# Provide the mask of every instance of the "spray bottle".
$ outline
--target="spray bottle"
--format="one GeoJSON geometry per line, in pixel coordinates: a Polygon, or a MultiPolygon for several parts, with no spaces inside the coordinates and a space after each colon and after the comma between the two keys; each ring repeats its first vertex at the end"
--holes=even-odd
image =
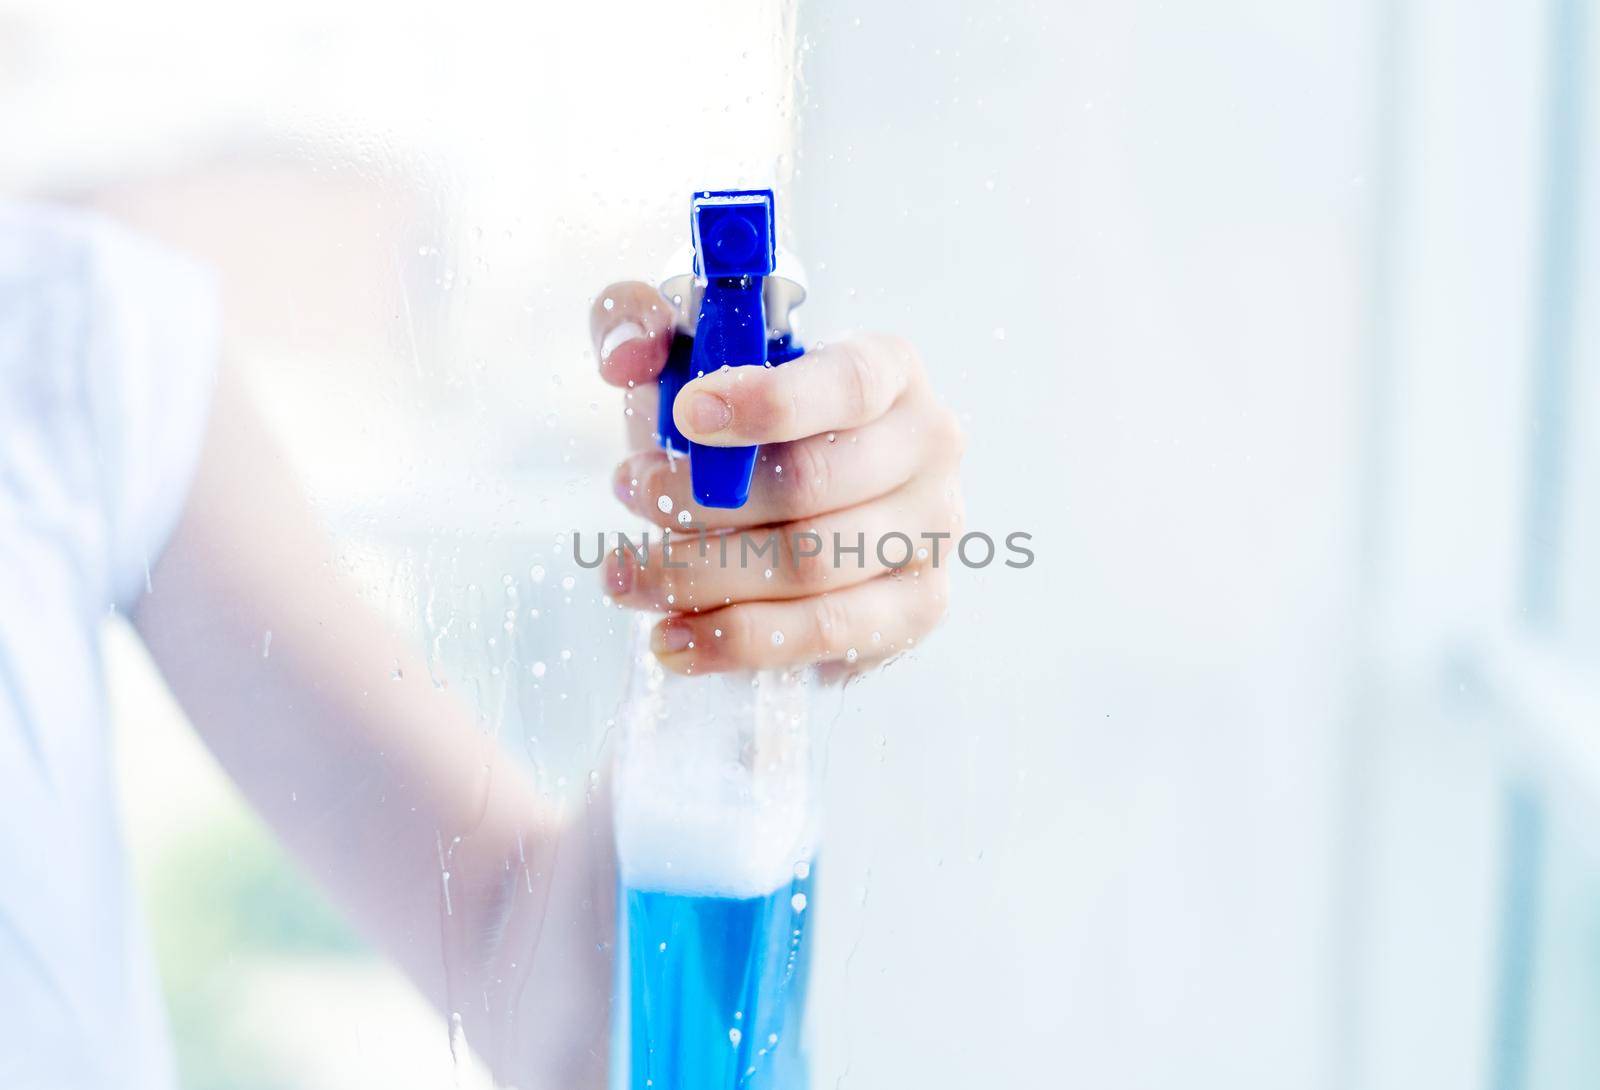
{"type": "MultiPolygon", "coordinates": [[[[807,1084],[802,1025],[808,972],[817,811],[805,681],[801,670],[776,670],[686,678],[667,673],[648,651],[649,619],[642,619],[615,772],[621,991],[616,1085],[638,1090],[802,1090],[807,1084]]],[[[710,447],[688,442],[673,424],[672,405],[680,389],[694,378],[726,366],[776,366],[801,355],[791,314],[805,296],[797,265],[777,252],[773,193],[760,191],[704,191],[691,198],[693,271],[667,278],[660,290],[678,314],[675,335],[660,383],[657,441],[668,451],[687,456],[695,500],[704,507],[739,508],[747,498],[759,449],[710,447]]]]}

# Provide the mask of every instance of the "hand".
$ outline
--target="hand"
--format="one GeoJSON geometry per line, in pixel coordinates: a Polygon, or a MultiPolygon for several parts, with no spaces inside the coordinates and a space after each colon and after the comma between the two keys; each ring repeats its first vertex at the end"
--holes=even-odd
{"type": "Polygon", "coordinates": [[[658,539],[642,562],[628,550],[615,550],[604,568],[605,588],[621,605],[669,613],[653,630],[652,647],[666,668],[687,674],[814,663],[833,676],[853,674],[914,646],[941,620],[948,606],[948,575],[964,516],[958,469],[965,443],[955,414],[934,395],[917,352],[902,339],[877,334],[824,345],[778,368],[738,367],[703,376],[684,387],[673,405],[674,422],[689,439],[713,446],[761,445],[748,503],[738,510],[704,509],[693,502],[687,461],[658,450],[653,438],[658,374],[666,361],[673,328],[671,308],[651,286],[631,281],[606,288],[591,309],[591,330],[605,381],[626,389],[630,446],[636,451],[615,471],[615,492],[627,508],[672,532],[669,555],[658,539]]]}

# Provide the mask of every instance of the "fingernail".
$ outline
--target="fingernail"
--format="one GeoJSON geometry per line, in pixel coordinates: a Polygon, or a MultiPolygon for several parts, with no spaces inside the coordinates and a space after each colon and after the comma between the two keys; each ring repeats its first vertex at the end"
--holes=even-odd
{"type": "Polygon", "coordinates": [[[635,575],[633,561],[630,551],[620,549],[613,552],[608,562],[606,572],[606,585],[613,596],[622,596],[630,592],[634,585],[635,575]]]}
{"type": "Polygon", "coordinates": [[[700,392],[693,396],[688,407],[688,418],[692,430],[701,434],[715,433],[727,427],[731,420],[731,409],[727,402],[715,394],[700,392]]]}
{"type": "Polygon", "coordinates": [[[656,626],[652,636],[652,650],[657,654],[669,654],[679,652],[688,648],[692,641],[692,632],[686,625],[672,621],[666,621],[656,626]]]}
{"type": "Polygon", "coordinates": [[[607,332],[602,341],[599,354],[601,362],[607,361],[615,350],[623,344],[644,337],[645,333],[643,327],[636,322],[629,320],[620,323],[607,332]]]}

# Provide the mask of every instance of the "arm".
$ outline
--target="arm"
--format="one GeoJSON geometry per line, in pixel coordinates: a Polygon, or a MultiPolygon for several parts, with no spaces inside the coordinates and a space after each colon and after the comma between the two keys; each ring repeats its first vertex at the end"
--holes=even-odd
{"type": "Polygon", "coordinates": [[[137,604],[134,622],[182,706],[224,768],[325,889],[448,1016],[459,1013],[467,1040],[501,1077],[525,1086],[602,1086],[610,984],[611,842],[603,800],[548,801],[451,696],[436,689],[414,648],[387,627],[335,576],[330,553],[272,440],[233,377],[225,374],[217,396],[198,473],[178,527],[152,573],[152,589],[137,604]]]}

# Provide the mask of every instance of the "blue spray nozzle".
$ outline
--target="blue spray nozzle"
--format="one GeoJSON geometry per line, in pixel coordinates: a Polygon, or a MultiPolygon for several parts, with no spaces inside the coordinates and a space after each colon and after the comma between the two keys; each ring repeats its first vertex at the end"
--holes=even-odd
{"type": "Polygon", "coordinates": [[[770,189],[702,191],[691,198],[691,232],[700,300],[691,335],[676,337],[660,380],[658,439],[665,449],[689,455],[692,489],[697,503],[705,507],[738,508],[747,501],[758,447],[716,447],[689,442],[673,423],[672,408],[678,393],[690,380],[726,367],[774,364],[799,354],[789,333],[775,340],[769,333],[763,281],[774,273],[777,261],[774,196],[770,189]]]}
{"type": "Polygon", "coordinates": [[[691,200],[691,225],[696,273],[709,279],[761,278],[772,274],[776,261],[775,205],[772,189],[707,191],[695,195],[691,200]]]}

